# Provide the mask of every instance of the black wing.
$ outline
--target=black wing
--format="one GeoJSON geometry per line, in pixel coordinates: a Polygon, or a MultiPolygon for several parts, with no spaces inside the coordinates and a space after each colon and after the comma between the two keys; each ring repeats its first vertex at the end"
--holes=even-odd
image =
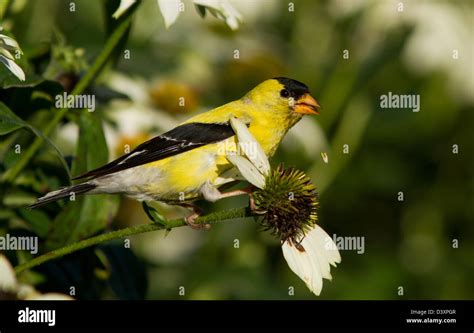
{"type": "Polygon", "coordinates": [[[162,159],[175,155],[209,144],[218,142],[226,139],[234,135],[234,131],[229,123],[216,124],[198,123],[189,123],[177,127],[168,132],[156,137],[137,146],[134,150],[103,166],[78,176],[72,179],[77,179],[89,177],[95,178],[162,159]]]}

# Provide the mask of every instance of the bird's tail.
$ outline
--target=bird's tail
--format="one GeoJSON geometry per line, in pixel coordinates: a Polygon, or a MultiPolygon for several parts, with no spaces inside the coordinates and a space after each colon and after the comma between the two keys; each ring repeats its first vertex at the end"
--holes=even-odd
{"type": "Polygon", "coordinates": [[[81,194],[88,192],[97,187],[97,185],[89,183],[84,183],[71,186],[58,190],[47,193],[45,196],[41,197],[34,203],[28,206],[28,208],[34,208],[39,207],[44,205],[58,200],[70,196],[73,192],[75,196],[76,195],[81,194]]]}

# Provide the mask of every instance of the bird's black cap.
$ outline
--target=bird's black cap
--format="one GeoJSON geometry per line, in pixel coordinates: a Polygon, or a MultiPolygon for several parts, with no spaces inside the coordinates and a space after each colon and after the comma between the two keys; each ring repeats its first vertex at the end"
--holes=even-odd
{"type": "Polygon", "coordinates": [[[309,88],[303,83],[299,81],[293,79],[282,77],[275,77],[274,79],[281,83],[285,88],[287,90],[288,90],[293,97],[297,98],[307,93],[309,93],[309,88]]]}

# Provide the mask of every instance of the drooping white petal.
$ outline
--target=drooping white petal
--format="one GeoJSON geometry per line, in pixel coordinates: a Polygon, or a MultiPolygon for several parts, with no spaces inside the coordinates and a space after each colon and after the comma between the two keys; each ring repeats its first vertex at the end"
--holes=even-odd
{"type": "Polygon", "coordinates": [[[240,120],[236,118],[231,118],[230,122],[233,129],[236,134],[239,147],[245,154],[247,157],[263,175],[267,175],[270,170],[270,164],[268,159],[265,153],[260,145],[250,132],[245,124],[240,120]]]}
{"type": "Polygon", "coordinates": [[[241,21],[242,21],[242,17],[240,13],[226,0],[194,0],[195,4],[204,6],[215,16],[220,19],[225,20],[226,24],[233,30],[237,30],[241,21]]]}
{"type": "Polygon", "coordinates": [[[10,263],[4,255],[0,255],[0,290],[9,291],[14,291],[17,287],[17,283],[16,276],[14,272],[13,268],[10,263]]]}
{"type": "Polygon", "coordinates": [[[265,184],[265,179],[263,175],[259,171],[249,160],[242,156],[238,155],[234,153],[229,153],[226,157],[239,171],[246,180],[252,184],[259,188],[263,188],[265,184]]]}
{"type": "Polygon", "coordinates": [[[335,266],[341,259],[337,248],[330,238],[322,228],[316,225],[311,231],[307,233],[300,245],[305,249],[301,251],[287,241],[282,244],[282,248],[283,254],[291,270],[301,278],[307,285],[310,290],[318,296],[321,292],[323,283],[322,278],[331,279],[330,270],[330,264],[335,266]],[[329,244],[334,245],[334,247],[327,245],[329,244]]]}
{"type": "Polygon", "coordinates": [[[2,34],[0,34],[0,47],[5,47],[13,49],[20,49],[19,44],[12,38],[6,35],[2,34]]]}
{"type": "Polygon", "coordinates": [[[117,19],[131,7],[136,1],[137,0],[121,0],[120,4],[118,8],[112,15],[113,18],[117,19]]]}
{"type": "Polygon", "coordinates": [[[337,246],[334,243],[331,237],[320,227],[317,224],[304,238],[301,243],[304,248],[309,248],[317,255],[317,259],[319,263],[323,277],[327,279],[331,279],[330,269],[330,265],[336,266],[336,263],[340,263],[341,259],[337,246]]]}
{"type": "Polygon", "coordinates": [[[206,7],[215,9],[219,9],[219,0],[194,0],[194,3],[197,5],[205,6],[206,7]]]}
{"type": "Polygon", "coordinates": [[[14,57],[9,50],[0,47],[0,55],[1,55],[8,59],[13,60],[14,60],[14,57]]]}
{"type": "Polygon", "coordinates": [[[332,278],[330,271],[330,265],[324,253],[324,250],[319,247],[319,243],[316,241],[314,237],[305,237],[301,243],[303,247],[317,257],[315,261],[319,265],[319,269],[323,278],[331,280],[332,278]]]}
{"type": "Polygon", "coordinates": [[[337,247],[332,238],[320,227],[317,224],[316,227],[307,234],[306,237],[309,237],[312,241],[316,243],[319,249],[325,249],[322,252],[326,257],[328,261],[332,266],[336,267],[336,264],[341,262],[341,257],[337,247]]]}
{"type": "Polygon", "coordinates": [[[320,294],[322,287],[322,276],[320,272],[319,264],[315,262],[311,255],[310,256],[311,252],[307,251],[300,251],[294,246],[287,241],[282,244],[282,249],[284,257],[288,264],[291,270],[303,280],[311,291],[318,295],[320,294]]]}
{"type": "Polygon", "coordinates": [[[181,1],[179,0],[158,0],[158,4],[165,23],[165,27],[168,29],[172,24],[174,24],[178,17],[180,13],[179,6],[180,8],[181,1]]]}
{"type": "Polygon", "coordinates": [[[9,59],[2,55],[0,55],[0,62],[4,64],[8,69],[11,72],[20,80],[23,81],[25,81],[25,74],[23,71],[13,60],[9,59]]]}
{"type": "Polygon", "coordinates": [[[239,28],[239,24],[242,20],[242,16],[240,14],[229,2],[225,1],[221,1],[222,12],[226,19],[226,23],[232,30],[236,30],[239,28]]]}

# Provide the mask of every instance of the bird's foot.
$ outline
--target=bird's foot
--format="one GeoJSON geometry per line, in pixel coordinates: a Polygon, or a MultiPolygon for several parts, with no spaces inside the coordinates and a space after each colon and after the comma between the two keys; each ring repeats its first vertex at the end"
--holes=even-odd
{"type": "Polygon", "coordinates": [[[250,192],[248,193],[249,199],[249,207],[252,212],[258,212],[258,209],[255,203],[255,200],[252,192],[250,192]]]}
{"type": "Polygon", "coordinates": [[[193,204],[187,203],[181,204],[181,206],[184,207],[188,208],[192,210],[192,213],[184,218],[185,221],[188,226],[195,230],[210,229],[211,225],[206,223],[196,223],[196,219],[203,213],[203,210],[197,206],[193,204]]]}
{"type": "Polygon", "coordinates": [[[231,197],[241,195],[248,195],[249,199],[249,207],[252,212],[256,214],[261,214],[264,212],[260,210],[259,210],[256,204],[255,205],[255,200],[253,194],[253,190],[256,188],[252,185],[249,186],[245,188],[222,193],[220,191],[217,197],[216,195],[212,198],[217,198],[219,199],[231,197]]]}

